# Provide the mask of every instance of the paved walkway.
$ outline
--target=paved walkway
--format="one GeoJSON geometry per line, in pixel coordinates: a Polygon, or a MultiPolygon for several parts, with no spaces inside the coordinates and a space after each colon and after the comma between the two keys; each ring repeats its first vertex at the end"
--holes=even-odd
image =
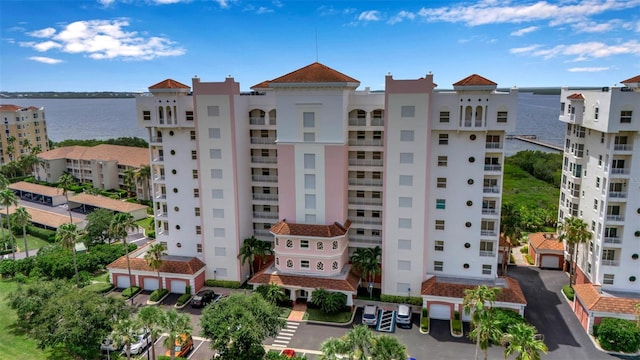
{"type": "Polygon", "coordinates": [[[526,244],[524,245],[512,248],[512,253],[514,257],[515,261],[516,266],[530,266],[524,257],[525,254],[521,253],[520,250],[523,246],[526,246],[526,244]]]}
{"type": "Polygon", "coordinates": [[[293,308],[290,314],[289,315],[288,320],[293,321],[302,321],[307,308],[307,304],[294,304],[293,308]]]}

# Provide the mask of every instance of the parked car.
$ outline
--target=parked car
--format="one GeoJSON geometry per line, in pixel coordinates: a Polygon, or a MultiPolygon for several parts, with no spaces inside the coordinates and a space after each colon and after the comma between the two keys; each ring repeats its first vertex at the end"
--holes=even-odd
{"type": "Polygon", "coordinates": [[[292,358],[297,355],[296,354],[295,350],[291,349],[284,349],[281,354],[288,358],[292,358]]]}
{"type": "Polygon", "coordinates": [[[100,345],[100,350],[104,352],[115,352],[120,351],[122,347],[120,346],[116,346],[116,343],[110,338],[108,337],[104,339],[100,345]]]}
{"type": "Polygon", "coordinates": [[[365,305],[363,312],[362,319],[362,323],[370,326],[374,326],[377,324],[378,320],[378,307],[375,305],[365,305]]]}
{"type": "MultiPolygon", "coordinates": [[[[150,334],[148,330],[144,330],[139,334],[138,334],[136,342],[132,342],[131,347],[130,354],[135,355],[141,354],[150,344],[150,334]]],[[[121,353],[126,354],[126,346],[121,353]]]]}
{"type": "Polygon", "coordinates": [[[411,325],[412,314],[412,310],[411,306],[403,304],[399,304],[397,308],[396,317],[396,322],[397,326],[402,327],[407,327],[411,325]]]}
{"type": "MultiPolygon", "coordinates": [[[[183,333],[183,334],[176,338],[174,346],[175,352],[175,357],[184,357],[192,350],[194,346],[192,336],[183,333]]],[[[165,356],[171,356],[171,350],[167,350],[165,353],[165,356]]]]}
{"type": "Polygon", "coordinates": [[[212,302],[215,296],[215,294],[213,290],[201,290],[193,297],[190,304],[192,308],[203,307],[212,302]]]}

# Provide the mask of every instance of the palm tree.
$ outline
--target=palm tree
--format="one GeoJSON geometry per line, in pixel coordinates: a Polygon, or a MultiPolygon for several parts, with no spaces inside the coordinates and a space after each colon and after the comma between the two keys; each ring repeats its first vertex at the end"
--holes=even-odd
{"type": "Polygon", "coordinates": [[[0,190],[6,189],[8,186],[10,182],[9,181],[4,174],[0,173],[0,190]]]}
{"type": "Polygon", "coordinates": [[[265,247],[259,243],[264,243],[260,240],[254,236],[244,239],[243,245],[241,246],[240,251],[237,257],[241,260],[241,264],[244,265],[249,262],[250,277],[252,277],[254,272],[254,261],[258,251],[262,251],[265,247]]]}
{"type": "Polygon", "coordinates": [[[140,165],[139,169],[136,171],[135,176],[136,181],[142,186],[143,192],[142,196],[145,200],[148,198],[149,180],[151,176],[151,170],[150,165],[140,165]]]}
{"type": "Polygon", "coordinates": [[[372,359],[381,360],[392,360],[407,359],[407,350],[405,346],[395,337],[387,335],[380,335],[375,338],[373,344],[370,351],[372,359]]]}
{"type": "Polygon", "coordinates": [[[152,270],[157,271],[158,277],[159,289],[162,289],[162,280],[160,276],[160,272],[159,270],[162,265],[163,261],[162,260],[162,256],[167,255],[163,245],[158,243],[157,243],[150,246],[147,252],[144,257],[144,258],[148,265],[152,270]]]}
{"type": "Polygon", "coordinates": [[[73,254],[73,260],[74,266],[76,287],[80,286],[79,285],[78,272],[76,256],[76,241],[79,235],[77,229],[76,225],[71,223],[66,223],[59,226],[56,232],[55,237],[56,241],[60,243],[62,247],[71,250],[73,254]]]}
{"type": "MultiPolygon", "coordinates": [[[[381,257],[381,249],[379,245],[373,248],[357,248],[350,258],[353,267],[361,272],[361,277],[364,277],[368,283],[372,284],[375,279],[375,276],[381,272],[379,261],[381,257]]],[[[372,286],[369,286],[370,296],[372,296],[372,286]]]]}
{"type": "Polygon", "coordinates": [[[192,330],[190,323],[190,317],[186,314],[180,314],[175,309],[171,309],[164,314],[161,322],[163,329],[167,334],[167,337],[163,344],[170,349],[171,360],[175,359],[175,344],[177,340],[179,343],[182,339],[181,334],[185,334],[190,335],[192,330]]]}
{"type": "Polygon", "coordinates": [[[346,334],[343,340],[348,344],[355,359],[367,359],[368,357],[367,350],[370,349],[373,343],[374,339],[372,332],[369,329],[367,325],[357,325],[346,334]]]}
{"type": "Polygon", "coordinates": [[[273,250],[270,242],[258,240],[255,244],[254,246],[254,250],[253,251],[255,256],[259,258],[259,268],[260,270],[263,266],[265,261],[266,256],[271,255],[273,255],[273,250]]]}
{"type": "Polygon", "coordinates": [[[128,318],[123,318],[114,324],[113,329],[111,334],[112,338],[116,344],[120,345],[124,345],[125,352],[127,356],[127,359],[131,359],[131,344],[137,340],[138,332],[141,325],[134,319],[127,317],[128,318]]]}
{"type": "Polygon", "coordinates": [[[69,214],[70,219],[70,223],[73,223],[72,212],[71,214],[71,209],[68,198],[68,192],[71,186],[75,184],[75,180],[73,176],[72,175],[68,173],[64,173],[58,180],[58,188],[62,188],[63,190],[63,194],[65,197],[67,203],[67,207],[69,214]]]}
{"type": "MultiPolygon", "coordinates": [[[[520,211],[518,211],[512,203],[503,203],[501,210],[501,215],[500,226],[501,234],[504,234],[505,239],[510,239],[515,244],[517,244],[522,236],[522,219],[520,211]]],[[[502,265],[502,275],[506,274],[507,265],[509,260],[511,245],[510,243],[508,252],[503,254],[502,265]]]]}
{"type": "MultiPolygon", "coordinates": [[[[113,218],[109,226],[109,233],[111,238],[122,241],[125,251],[127,262],[128,274],[130,280],[131,278],[131,270],[129,252],[127,243],[128,231],[138,229],[138,225],[135,223],[135,219],[131,214],[127,213],[117,213],[113,218]]],[[[133,303],[133,296],[130,301],[133,303]]]]}
{"type": "MultiPolygon", "coordinates": [[[[11,232],[11,224],[9,214],[9,207],[18,205],[18,199],[13,191],[13,190],[6,188],[0,191],[0,205],[4,206],[6,209],[7,226],[8,228],[12,253],[13,260],[15,260],[15,249],[13,239],[11,232]]],[[[2,226],[2,230],[3,242],[6,242],[5,232],[4,230],[4,226],[2,226]]]]}
{"type": "Polygon", "coordinates": [[[14,219],[14,223],[18,226],[22,228],[23,233],[23,237],[26,255],[26,257],[29,257],[27,238],[26,226],[29,224],[32,217],[25,207],[20,207],[16,209],[13,215],[12,215],[14,219]]]}
{"type": "MultiPolygon", "coordinates": [[[[351,350],[346,342],[341,339],[337,338],[327,338],[321,345],[321,349],[322,355],[318,356],[320,360],[338,360],[345,359],[345,355],[349,354],[351,350]]],[[[349,359],[352,359],[351,355],[349,355],[349,359]]]]}
{"type": "MultiPolygon", "coordinates": [[[[488,308],[478,314],[475,321],[473,330],[469,333],[469,337],[477,342],[477,348],[479,347],[484,352],[484,360],[488,360],[488,349],[491,342],[500,343],[503,335],[500,325],[502,324],[494,315],[494,309],[488,308]]],[[[477,357],[477,350],[476,355],[477,357]]]]}
{"type": "Polygon", "coordinates": [[[155,348],[153,345],[157,339],[162,335],[161,323],[165,313],[157,307],[153,306],[145,306],[139,311],[138,315],[138,319],[142,327],[148,330],[150,335],[151,345],[152,359],[156,359],[155,352],[155,348]]]}
{"type": "Polygon", "coordinates": [[[508,327],[508,333],[504,335],[502,341],[505,346],[504,355],[506,359],[513,354],[518,354],[515,360],[541,360],[540,352],[546,353],[547,347],[542,340],[536,339],[536,328],[525,323],[518,323],[508,327]]]}
{"type": "Polygon", "coordinates": [[[131,196],[131,194],[135,194],[136,178],[136,171],[132,168],[128,168],[124,171],[123,176],[123,184],[125,187],[127,191],[129,191],[130,195],[128,196],[131,196]]]}
{"type": "Polygon", "coordinates": [[[576,263],[578,259],[578,249],[580,245],[585,243],[592,238],[592,234],[588,228],[588,224],[581,219],[574,217],[568,217],[559,225],[560,235],[558,238],[559,241],[565,241],[571,252],[570,285],[575,285],[576,263]]]}
{"type": "Polygon", "coordinates": [[[259,293],[265,300],[272,304],[276,304],[277,303],[288,299],[288,297],[284,291],[281,287],[274,283],[264,284],[259,286],[255,291],[259,293]]]}
{"type": "MultiPolygon", "coordinates": [[[[465,312],[472,312],[472,323],[476,329],[480,326],[482,326],[482,317],[485,312],[492,307],[500,291],[500,288],[490,288],[485,285],[481,285],[473,289],[465,289],[464,294],[463,305],[465,312]]],[[[476,338],[476,346],[475,359],[477,360],[481,342],[482,330],[478,330],[474,334],[476,338]]]]}

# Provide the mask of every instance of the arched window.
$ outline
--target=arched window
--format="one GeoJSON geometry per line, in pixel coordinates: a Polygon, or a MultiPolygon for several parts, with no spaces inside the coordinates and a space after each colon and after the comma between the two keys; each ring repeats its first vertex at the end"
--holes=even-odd
{"type": "Polygon", "coordinates": [[[464,126],[466,127],[470,127],[472,124],[472,120],[473,110],[471,106],[466,106],[465,109],[465,121],[464,126]]]}
{"type": "Polygon", "coordinates": [[[332,250],[337,250],[338,248],[338,241],[336,240],[335,239],[332,243],[332,250]]]}
{"type": "Polygon", "coordinates": [[[475,116],[475,125],[476,127],[480,127],[482,126],[483,114],[483,110],[482,106],[478,106],[476,107],[475,116]]]}
{"type": "Polygon", "coordinates": [[[167,106],[166,109],[167,123],[170,124],[171,124],[172,120],[172,111],[170,106],[167,106]]]}
{"type": "Polygon", "coordinates": [[[165,122],[164,121],[164,111],[163,107],[160,106],[158,110],[159,118],[161,123],[165,122]]]}
{"type": "Polygon", "coordinates": [[[324,250],[323,249],[323,243],[322,241],[318,241],[316,244],[316,249],[320,251],[324,250]]]}

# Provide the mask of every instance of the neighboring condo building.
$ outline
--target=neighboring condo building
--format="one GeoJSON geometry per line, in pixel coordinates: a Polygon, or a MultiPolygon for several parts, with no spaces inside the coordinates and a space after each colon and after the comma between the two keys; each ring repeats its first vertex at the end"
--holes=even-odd
{"type": "Polygon", "coordinates": [[[274,243],[274,261],[249,279],[251,284],[274,283],[284,287],[292,298],[310,298],[310,292],[319,287],[354,295],[360,279],[347,260],[356,247],[382,246],[382,294],[422,296],[435,317],[449,317],[461,307],[463,289],[483,283],[504,288],[499,303],[522,312],[526,303],[516,281],[498,277],[498,250],[504,133],[515,130],[517,90],[498,91],[496,83],[474,74],[454,84],[453,90],[436,92],[432,74],[416,80],[396,80],[388,74],[384,91],[356,90],[360,83],[355,79],[317,62],[282,76],[253,86],[251,92],[240,92],[240,84],[230,77],[221,82],[202,82],[195,77],[191,87],[169,79],[149,87],[150,94],[137,97],[138,124],[149,131],[157,236],[170,255],[199,258],[207,264],[206,278],[245,281],[251,276],[248,266],[243,266],[237,257],[243,240],[252,236],[274,243]]]}
{"type": "MultiPolygon", "coordinates": [[[[579,257],[577,262],[576,293],[579,300],[576,304],[575,311],[586,330],[590,331],[593,324],[597,324],[603,315],[633,318],[633,304],[640,301],[640,75],[621,82],[621,86],[584,90],[561,88],[561,113],[559,120],[567,124],[559,212],[559,222],[568,217],[579,217],[586,223],[593,236],[589,242],[579,247],[579,257]]],[[[570,254],[565,251],[565,258],[569,259],[570,254]]]]}
{"type": "Polygon", "coordinates": [[[29,148],[35,148],[39,147],[41,151],[47,151],[49,148],[44,108],[28,107],[6,104],[8,105],[0,105],[0,117],[3,122],[3,135],[0,139],[0,164],[5,164],[18,159],[22,155],[26,155],[30,153],[29,148]]]}

